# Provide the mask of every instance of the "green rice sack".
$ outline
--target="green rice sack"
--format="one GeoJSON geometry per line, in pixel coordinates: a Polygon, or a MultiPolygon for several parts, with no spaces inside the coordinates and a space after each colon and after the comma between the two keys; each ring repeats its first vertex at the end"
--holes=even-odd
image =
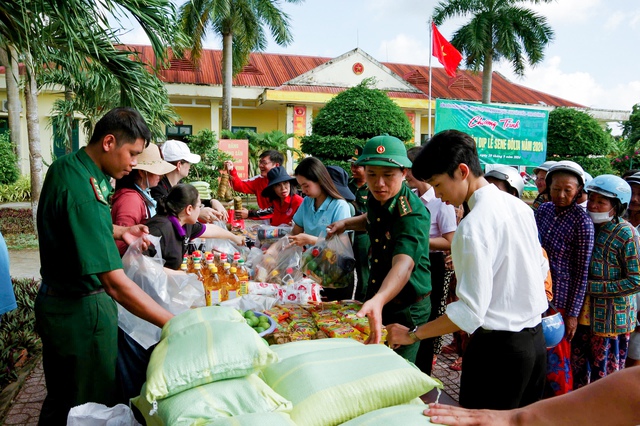
{"type": "Polygon", "coordinates": [[[215,320],[225,320],[237,322],[244,322],[245,320],[242,314],[233,308],[218,306],[209,306],[194,309],[190,309],[175,316],[169,321],[165,325],[162,330],[160,339],[164,339],[169,335],[177,332],[193,324],[215,320]]]}
{"type": "MultiPolygon", "coordinates": [[[[292,421],[301,426],[327,426],[339,424],[366,413],[382,408],[406,403],[428,392],[435,387],[442,387],[441,383],[422,373],[419,369],[384,345],[345,345],[340,349],[314,350],[314,342],[322,342],[316,345],[320,348],[328,343],[318,341],[310,341],[307,345],[309,352],[291,356],[267,367],[261,373],[267,385],[294,404],[291,414],[292,421]]],[[[288,344],[273,346],[274,353],[288,352],[288,344]]]]}
{"type": "Polygon", "coordinates": [[[265,341],[243,320],[242,322],[222,321],[210,321],[190,325],[177,332],[173,332],[160,341],[152,353],[147,370],[146,398],[151,403],[197,386],[221,380],[247,376],[278,360],[277,355],[270,349],[265,341]]]}
{"type": "MultiPolygon", "coordinates": [[[[176,426],[184,426],[209,422],[214,419],[257,413],[261,414],[275,412],[289,412],[292,408],[291,402],[285,399],[270,388],[255,373],[245,377],[214,382],[187,390],[165,399],[158,401],[157,413],[150,415],[151,406],[144,398],[140,398],[142,404],[135,403],[150,424],[149,418],[157,418],[161,420],[160,424],[176,426]]],[[[151,420],[152,423],[157,424],[157,420],[151,420]]]]}

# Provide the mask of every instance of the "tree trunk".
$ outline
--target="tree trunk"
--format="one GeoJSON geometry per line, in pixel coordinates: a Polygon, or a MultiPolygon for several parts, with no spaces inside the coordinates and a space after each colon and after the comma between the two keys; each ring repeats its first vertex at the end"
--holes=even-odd
{"type": "MultiPolygon", "coordinates": [[[[68,154],[72,152],[73,138],[73,115],[71,115],[66,117],[67,121],[67,139],[65,142],[65,154],[68,154]]],[[[65,87],[65,100],[70,104],[73,100],[72,91],[69,87],[65,87]]]]}
{"type": "Polygon", "coordinates": [[[0,64],[5,65],[5,74],[7,93],[8,125],[9,123],[10,138],[16,158],[18,168],[20,171],[21,124],[20,118],[21,106],[19,83],[19,64],[17,58],[17,53],[13,47],[0,47],[0,64]]]}
{"type": "Polygon", "coordinates": [[[483,76],[482,99],[482,103],[487,104],[491,103],[492,79],[492,56],[490,52],[485,54],[483,66],[483,76]]]}
{"type": "Polygon", "coordinates": [[[31,186],[31,199],[33,223],[37,234],[37,226],[36,217],[40,194],[43,182],[43,159],[42,161],[38,117],[38,91],[32,59],[29,54],[25,62],[26,64],[25,93],[25,99],[27,122],[27,128],[29,143],[31,186]]]}
{"type": "Polygon", "coordinates": [[[222,129],[231,130],[232,124],[232,83],[233,79],[232,54],[233,33],[229,33],[223,34],[223,50],[222,69],[223,89],[222,116],[222,129]]]}

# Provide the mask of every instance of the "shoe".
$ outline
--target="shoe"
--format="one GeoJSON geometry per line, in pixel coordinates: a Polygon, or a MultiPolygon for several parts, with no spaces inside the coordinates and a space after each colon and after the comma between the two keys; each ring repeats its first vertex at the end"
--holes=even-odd
{"type": "Polygon", "coordinates": [[[462,357],[460,357],[453,362],[449,367],[451,369],[455,371],[461,371],[462,369],[462,357]]]}

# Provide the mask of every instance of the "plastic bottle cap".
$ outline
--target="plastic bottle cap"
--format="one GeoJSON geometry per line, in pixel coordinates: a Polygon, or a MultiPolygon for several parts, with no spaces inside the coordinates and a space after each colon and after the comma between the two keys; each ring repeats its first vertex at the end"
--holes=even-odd
{"type": "Polygon", "coordinates": [[[230,268],[230,264],[226,262],[223,264],[224,269],[225,268],[226,269],[230,268]]]}
{"type": "Polygon", "coordinates": [[[293,272],[293,268],[290,267],[286,269],[286,274],[292,274],[293,272]]]}
{"type": "Polygon", "coordinates": [[[210,269],[210,272],[215,273],[219,272],[218,271],[218,268],[216,266],[212,266],[208,269],[210,269]]]}
{"type": "Polygon", "coordinates": [[[238,262],[239,265],[244,265],[245,261],[243,259],[239,259],[238,262]]]}
{"type": "Polygon", "coordinates": [[[201,264],[197,263],[194,265],[195,270],[196,269],[201,269],[201,264]]]}
{"type": "Polygon", "coordinates": [[[226,253],[222,253],[220,256],[221,260],[223,259],[226,260],[227,258],[227,257],[226,253]]]}
{"type": "Polygon", "coordinates": [[[230,273],[232,274],[236,274],[237,272],[237,268],[235,267],[231,267],[230,269],[230,273]]]}
{"type": "Polygon", "coordinates": [[[271,276],[275,276],[279,274],[280,273],[276,270],[274,270],[271,272],[271,276]]]}
{"type": "Polygon", "coordinates": [[[320,251],[316,248],[314,248],[311,253],[313,255],[311,256],[317,257],[320,253],[320,251]]]}
{"type": "Polygon", "coordinates": [[[239,260],[240,258],[240,253],[238,252],[234,252],[233,257],[234,260],[239,260]]]}

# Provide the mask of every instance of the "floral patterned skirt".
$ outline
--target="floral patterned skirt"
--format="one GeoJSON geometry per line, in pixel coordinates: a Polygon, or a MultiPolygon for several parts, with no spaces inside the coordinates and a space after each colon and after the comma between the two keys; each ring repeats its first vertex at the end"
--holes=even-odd
{"type": "Polygon", "coordinates": [[[574,389],[577,389],[606,376],[611,373],[621,370],[624,366],[626,361],[629,345],[630,333],[620,335],[611,337],[606,337],[595,335],[588,326],[579,326],[574,339],[574,344],[572,357],[572,361],[574,368],[574,389]]]}

